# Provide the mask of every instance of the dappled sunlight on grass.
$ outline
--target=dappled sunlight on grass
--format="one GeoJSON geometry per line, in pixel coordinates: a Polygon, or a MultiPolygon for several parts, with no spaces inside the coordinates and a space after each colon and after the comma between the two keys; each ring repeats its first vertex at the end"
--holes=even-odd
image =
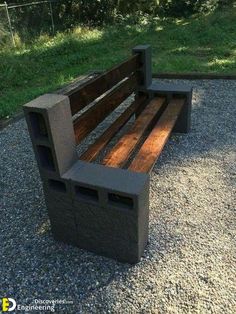
{"type": "Polygon", "coordinates": [[[164,29],[164,27],[160,26],[157,26],[155,29],[157,32],[165,30],[164,29]]]}
{"type": "Polygon", "coordinates": [[[122,24],[98,28],[78,27],[73,30],[63,33],[58,33],[53,37],[42,35],[31,44],[24,44],[19,41],[17,49],[10,47],[0,50],[0,117],[8,115],[15,111],[21,105],[44,92],[50,92],[71,81],[78,76],[94,70],[104,70],[108,68],[130,56],[132,47],[141,44],[151,44],[153,49],[153,72],[203,72],[236,73],[236,29],[235,25],[236,13],[228,10],[190,19],[153,19],[137,25],[122,24]]]}
{"type": "Polygon", "coordinates": [[[220,66],[231,65],[235,63],[235,60],[233,59],[217,59],[217,58],[207,63],[209,67],[210,66],[214,66],[216,65],[220,66]]]}

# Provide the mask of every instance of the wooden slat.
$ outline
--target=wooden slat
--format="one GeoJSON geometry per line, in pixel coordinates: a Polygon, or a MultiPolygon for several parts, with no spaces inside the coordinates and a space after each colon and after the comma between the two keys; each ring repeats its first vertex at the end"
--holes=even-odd
{"type": "Polygon", "coordinates": [[[102,162],[104,165],[112,167],[117,167],[121,168],[125,165],[130,155],[135,148],[137,146],[146,130],[148,129],[155,119],[160,111],[161,108],[165,101],[165,98],[156,98],[151,101],[146,107],[141,114],[137,119],[135,123],[128,133],[123,136],[105,157],[102,162]]]}
{"type": "Polygon", "coordinates": [[[101,95],[110,89],[125,78],[129,76],[134,72],[140,67],[140,55],[136,54],[124,62],[108,71],[107,71],[94,79],[90,81],[84,86],[73,89],[64,94],[69,96],[72,115],[75,114],[101,95]]]}
{"type": "Polygon", "coordinates": [[[129,170],[146,173],[150,172],[159,156],[163,148],[169,137],[184,104],[185,99],[173,99],[168,105],[166,109],[157,123],[149,135],[136,156],[129,167],[129,170]]]}
{"type": "Polygon", "coordinates": [[[63,86],[59,89],[53,92],[54,93],[58,94],[67,95],[67,96],[71,94],[76,90],[85,86],[89,81],[93,80],[100,75],[102,74],[100,73],[95,72],[87,75],[82,75],[77,77],[70,83],[63,86]]]}
{"type": "Polygon", "coordinates": [[[74,121],[74,129],[76,141],[77,145],[79,143],[101,122],[117,107],[133,92],[136,87],[137,83],[137,77],[138,77],[137,73],[133,73],[128,79],[123,82],[103,98],[74,121]]]}
{"type": "Polygon", "coordinates": [[[118,132],[125,124],[136,111],[145,101],[147,99],[145,96],[141,96],[134,101],[111,125],[93,144],[89,146],[89,148],[78,158],[80,159],[89,162],[95,160],[98,155],[101,151],[110,141],[118,132]]]}

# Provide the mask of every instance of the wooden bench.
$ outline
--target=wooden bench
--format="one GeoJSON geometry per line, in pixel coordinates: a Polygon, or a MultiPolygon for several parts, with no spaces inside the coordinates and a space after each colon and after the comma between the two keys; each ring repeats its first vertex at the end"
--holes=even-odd
{"type": "Polygon", "coordinates": [[[112,69],[90,79],[86,79],[79,85],[74,84],[55,93],[44,95],[25,105],[24,110],[44,189],[45,199],[47,206],[53,234],[56,239],[125,262],[134,263],[140,260],[148,239],[149,201],[149,189],[150,173],[164,146],[172,132],[187,133],[190,128],[192,89],[180,85],[152,83],[151,66],[151,47],[147,45],[134,47],[130,58],[112,69]],[[122,112],[86,149],[83,153],[78,156],[76,148],[112,113],[119,107],[123,108],[122,112]],[[131,96],[130,100],[128,105],[124,105],[124,101],[131,96]],[[110,148],[111,141],[116,143],[110,148]]]}

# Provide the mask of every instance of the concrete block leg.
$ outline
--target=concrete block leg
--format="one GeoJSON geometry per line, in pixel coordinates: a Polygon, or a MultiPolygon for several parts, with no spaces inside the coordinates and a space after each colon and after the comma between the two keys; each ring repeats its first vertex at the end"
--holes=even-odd
{"type": "Polygon", "coordinates": [[[71,187],[74,210],[76,219],[77,237],[77,246],[84,249],[124,262],[135,263],[139,261],[147,244],[148,234],[149,200],[149,175],[136,173],[125,170],[105,167],[100,165],[79,161],[62,177],[70,181],[71,187]]]}
{"type": "Polygon", "coordinates": [[[52,232],[55,239],[66,243],[76,245],[77,241],[77,234],[75,214],[71,194],[71,189],[70,182],[54,176],[43,180],[43,186],[46,204],[50,221],[51,227],[52,232]]]}

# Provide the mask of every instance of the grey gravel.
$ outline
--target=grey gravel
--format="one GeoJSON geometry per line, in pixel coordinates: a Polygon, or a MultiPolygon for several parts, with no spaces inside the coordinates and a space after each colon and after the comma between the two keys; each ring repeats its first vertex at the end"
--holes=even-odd
{"type": "Polygon", "coordinates": [[[72,300],[74,305],[56,306],[56,313],[236,313],[236,260],[235,243],[236,225],[235,221],[236,187],[236,82],[223,80],[184,81],[194,87],[194,96],[192,116],[192,131],[186,135],[173,135],[156,165],[151,176],[150,215],[150,240],[143,259],[138,265],[132,266],[101,257],[74,247],[55,242],[51,234],[41,185],[25,122],[21,120],[0,132],[0,201],[1,217],[0,240],[0,297],[5,296],[14,298],[18,304],[30,304],[35,299],[59,299],[72,300]]]}

